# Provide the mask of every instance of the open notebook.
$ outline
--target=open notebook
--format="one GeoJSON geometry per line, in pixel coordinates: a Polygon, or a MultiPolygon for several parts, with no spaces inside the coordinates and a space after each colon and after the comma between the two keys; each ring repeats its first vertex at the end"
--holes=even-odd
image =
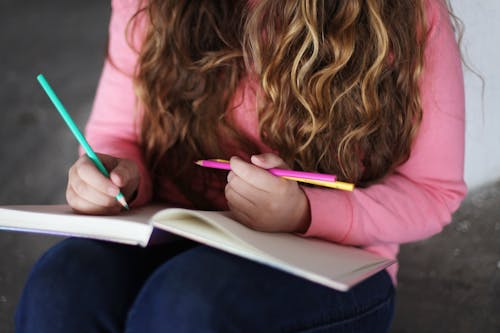
{"type": "MultiPolygon", "coordinates": [[[[287,272],[338,290],[345,291],[366,278],[393,264],[395,260],[384,258],[358,248],[344,246],[316,239],[302,237],[294,234],[261,232],[250,229],[231,219],[229,212],[202,211],[174,208],[167,208],[153,205],[131,210],[116,216],[94,216],[74,214],[68,205],[45,205],[41,206],[0,206],[0,229],[92,238],[136,245],[147,246],[152,240],[153,230],[166,230],[165,235],[175,235],[187,238],[219,249],[287,272]]],[[[163,237],[164,242],[169,237],[163,237]]]]}

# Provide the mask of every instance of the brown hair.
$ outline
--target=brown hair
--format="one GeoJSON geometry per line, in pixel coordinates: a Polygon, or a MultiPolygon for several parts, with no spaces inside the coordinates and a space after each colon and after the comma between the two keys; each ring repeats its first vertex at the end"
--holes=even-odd
{"type": "Polygon", "coordinates": [[[140,52],[137,75],[135,82],[139,99],[144,109],[141,138],[146,160],[154,174],[161,174],[167,156],[175,156],[180,174],[198,158],[226,157],[220,138],[227,137],[248,154],[257,152],[256,147],[236,130],[225,114],[239,81],[249,73],[259,81],[258,104],[259,131],[262,141],[277,152],[291,166],[298,169],[337,174],[341,180],[355,182],[359,187],[381,178],[395,167],[408,159],[413,139],[422,117],[418,83],[423,64],[426,29],[423,0],[312,0],[290,1],[260,0],[253,6],[246,0],[220,1],[150,0],[142,10],[148,17],[148,30],[140,52]]]}

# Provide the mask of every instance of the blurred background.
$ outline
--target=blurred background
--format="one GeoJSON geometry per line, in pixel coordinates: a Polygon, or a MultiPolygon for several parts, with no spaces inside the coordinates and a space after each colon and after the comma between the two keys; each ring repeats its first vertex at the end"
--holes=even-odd
{"type": "MultiPolygon", "coordinates": [[[[395,321],[392,329],[393,333],[416,332],[469,332],[500,333],[500,173],[500,113],[496,111],[500,103],[500,67],[496,64],[500,56],[500,45],[497,34],[500,28],[500,2],[493,0],[474,1],[454,0],[453,4],[457,15],[464,21],[466,29],[463,45],[465,59],[485,78],[486,86],[470,71],[465,72],[467,100],[466,180],[470,189],[468,196],[448,227],[440,234],[430,239],[402,246],[395,321]]],[[[50,204],[63,203],[68,168],[77,157],[77,144],[36,81],[36,75],[43,72],[79,126],[83,128],[89,114],[104,58],[111,2],[100,0],[74,1],[52,0],[0,0],[0,101],[3,108],[0,120],[0,205],[15,204],[50,204]]],[[[59,237],[0,231],[0,332],[13,333],[13,314],[24,283],[32,265],[43,252],[56,242],[61,241],[59,237]]]]}

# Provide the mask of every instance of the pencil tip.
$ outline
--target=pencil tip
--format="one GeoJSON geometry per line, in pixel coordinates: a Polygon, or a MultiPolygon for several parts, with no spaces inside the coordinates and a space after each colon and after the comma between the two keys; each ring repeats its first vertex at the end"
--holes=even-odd
{"type": "Polygon", "coordinates": [[[203,165],[203,162],[200,160],[199,160],[195,162],[194,163],[201,166],[203,165]]]}
{"type": "Polygon", "coordinates": [[[125,209],[130,210],[130,208],[128,204],[122,194],[121,196],[117,197],[117,199],[120,203],[125,209]]]}

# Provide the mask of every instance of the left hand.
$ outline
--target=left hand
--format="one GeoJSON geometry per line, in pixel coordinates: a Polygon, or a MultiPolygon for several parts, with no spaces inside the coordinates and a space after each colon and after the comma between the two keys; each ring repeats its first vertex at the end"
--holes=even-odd
{"type": "Polygon", "coordinates": [[[248,163],[237,157],[232,157],[230,161],[231,169],[227,178],[228,182],[225,189],[225,194],[230,211],[239,222],[253,229],[271,232],[305,232],[309,226],[310,220],[309,202],[304,192],[296,182],[279,177],[273,175],[265,169],[274,168],[288,169],[283,160],[274,154],[267,154],[255,155],[251,157],[252,164],[248,163]]]}

